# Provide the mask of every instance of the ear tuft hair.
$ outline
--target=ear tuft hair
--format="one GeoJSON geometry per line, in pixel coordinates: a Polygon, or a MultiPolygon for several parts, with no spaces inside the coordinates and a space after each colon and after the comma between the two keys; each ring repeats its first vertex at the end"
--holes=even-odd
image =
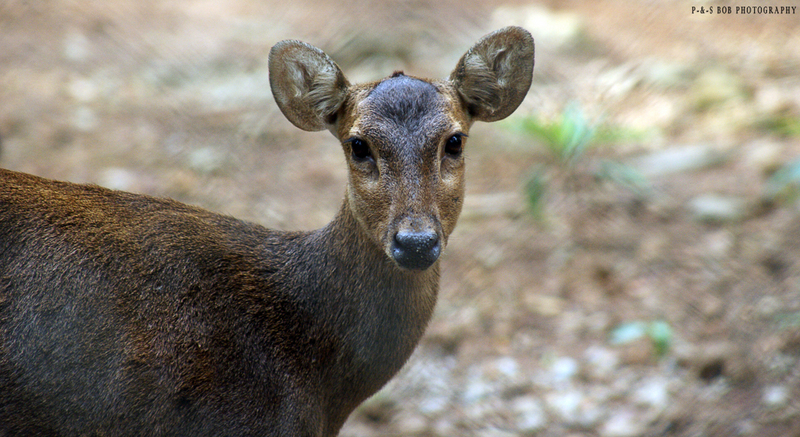
{"type": "Polygon", "coordinates": [[[534,40],[527,30],[517,27],[508,27],[494,32],[484,37],[465,53],[450,76],[451,81],[467,104],[467,109],[474,119],[484,121],[494,121],[502,119],[513,113],[526,96],[531,84],[535,58],[534,40]]]}
{"type": "Polygon", "coordinates": [[[326,129],[336,121],[336,115],[345,99],[349,83],[337,65],[320,49],[299,41],[288,40],[279,42],[271,49],[269,59],[270,85],[277,104],[283,113],[295,126],[308,131],[316,131],[326,129]]]}

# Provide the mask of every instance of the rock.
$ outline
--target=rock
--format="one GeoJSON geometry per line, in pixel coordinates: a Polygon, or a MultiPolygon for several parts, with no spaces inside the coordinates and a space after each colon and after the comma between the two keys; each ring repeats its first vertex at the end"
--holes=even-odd
{"type": "Polygon", "coordinates": [[[549,369],[552,376],[552,380],[556,383],[570,382],[579,370],[579,366],[577,361],[570,357],[558,357],[551,365],[549,369]]]}
{"type": "Polygon", "coordinates": [[[188,158],[188,166],[192,169],[199,173],[207,174],[216,172],[222,168],[224,159],[221,153],[212,147],[203,147],[190,151],[188,158]]]}
{"type": "Polygon", "coordinates": [[[678,173],[703,169],[720,163],[724,161],[725,157],[720,153],[707,146],[699,145],[692,145],[690,146],[676,147],[651,153],[634,159],[630,164],[646,177],[663,176],[678,173]]]}
{"type": "Polygon", "coordinates": [[[689,201],[688,208],[694,218],[702,222],[719,223],[733,222],[742,219],[746,214],[747,205],[743,199],[735,196],[730,196],[711,194],[706,194],[694,198],[689,201]]]}
{"type": "Polygon", "coordinates": [[[548,408],[556,414],[563,421],[570,424],[575,424],[580,422],[580,409],[581,405],[584,401],[584,397],[583,393],[576,389],[567,389],[549,393],[546,395],[545,400],[548,408]]]}
{"type": "Polygon", "coordinates": [[[660,377],[654,377],[644,381],[642,385],[636,388],[632,396],[633,401],[640,405],[648,407],[659,412],[663,411],[668,406],[669,398],[668,381],[660,377]]]}
{"type": "Polygon", "coordinates": [[[507,378],[512,378],[516,377],[519,373],[519,365],[517,361],[512,357],[501,357],[494,361],[492,366],[492,370],[496,371],[499,376],[507,378]]]}
{"type": "Polygon", "coordinates": [[[519,433],[527,434],[534,433],[544,428],[547,424],[547,416],[540,402],[537,398],[530,396],[526,396],[515,399],[512,403],[511,410],[514,414],[514,421],[516,429],[519,433]]]}
{"type": "Polygon", "coordinates": [[[457,426],[453,422],[453,420],[449,417],[445,416],[440,418],[433,423],[432,428],[433,435],[440,437],[449,437],[455,435],[459,432],[456,430],[457,426]]]}
{"type": "Polygon", "coordinates": [[[735,246],[735,239],[733,234],[727,229],[719,229],[709,233],[703,237],[703,246],[705,249],[705,254],[711,258],[722,259],[726,257],[731,253],[735,246]]]}
{"type": "Polygon", "coordinates": [[[513,386],[519,382],[519,378],[521,374],[519,363],[512,357],[501,357],[491,361],[487,362],[481,365],[477,364],[469,368],[467,372],[466,383],[460,396],[463,403],[467,405],[479,403],[488,398],[499,395],[503,390],[513,386]]]}
{"type": "Polygon", "coordinates": [[[601,419],[607,415],[607,412],[603,402],[598,402],[591,396],[587,396],[583,401],[578,411],[577,424],[580,427],[588,429],[595,428],[597,427],[601,419]]]}
{"type": "Polygon", "coordinates": [[[571,385],[575,376],[579,374],[580,368],[578,361],[570,357],[558,357],[541,368],[536,373],[534,379],[535,384],[546,389],[561,389],[571,385]]]}
{"type": "Polygon", "coordinates": [[[446,410],[450,406],[451,402],[450,396],[440,394],[438,395],[432,395],[428,396],[419,402],[417,408],[419,412],[427,416],[434,416],[446,410]]]}
{"type": "Polygon", "coordinates": [[[79,102],[86,103],[96,99],[99,93],[97,84],[92,80],[84,78],[74,79],[68,84],[67,89],[70,96],[79,102]]]}
{"type": "Polygon", "coordinates": [[[91,56],[92,52],[91,44],[88,38],[84,34],[77,31],[70,31],[64,39],[63,48],[63,54],[65,58],[71,61],[76,62],[84,61],[91,56]]]}
{"type": "Polygon", "coordinates": [[[760,298],[754,306],[756,313],[764,319],[771,319],[777,314],[785,308],[785,304],[777,297],[768,295],[760,298]]]}
{"type": "Polygon", "coordinates": [[[104,170],[100,176],[99,185],[115,190],[131,191],[137,182],[137,178],[135,174],[127,169],[112,167],[104,170]]]}
{"type": "Polygon", "coordinates": [[[643,424],[639,423],[639,416],[633,411],[625,409],[612,413],[599,430],[600,436],[605,437],[632,437],[642,435],[644,428],[643,424]]]}
{"type": "Polygon", "coordinates": [[[480,377],[475,378],[469,378],[469,379],[461,395],[462,401],[466,404],[472,404],[479,401],[491,393],[492,393],[493,389],[491,385],[485,381],[480,377]]]}
{"type": "Polygon", "coordinates": [[[780,144],[767,140],[761,140],[748,145],[745,160],[746,164],[755,169],[760,173],[764,175],[768,175],[772,174],[780,168],[785,162],[785,155],[780,144]]]}
{"type": "Polygon", "coordinates": [[[393,424],[397,427],[401,435],[418,435],[424,433],[428,428],[428,422],[425,417],[417,414],[402,414],[392,419],[393,424]]]}
{"type": "Polygon", "coordinates": [[[792,106],[791,94],[787,94],[785,88],[777,85],[768,85],[762,84],[756,91],[754,97],[755,107],[760,114],[777,114],[792,106]]]}
{"type": "Polygon", "coordinates": [[[584,358],[586,363],[585,367],[585,371],[588,377],[598,380],[606,380],[612,377],[619,364],[619,357],[617,353],[609,349],[599,346],[590,346],[584,353],[584,358]]]}
{"type": "Polygon", "coordinates": [[[789,389],[785,386],[774,385],[772,386],[768,386],[763,389],[762,396],[762,403],[768,407],[773,408],[779,408],[785,406],[789,400],[789,389]]]}

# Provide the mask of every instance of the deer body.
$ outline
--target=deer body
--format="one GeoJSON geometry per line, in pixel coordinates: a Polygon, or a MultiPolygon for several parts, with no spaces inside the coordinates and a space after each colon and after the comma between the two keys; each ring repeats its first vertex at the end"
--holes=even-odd
{"type": "Polygon", "coordinates": [[[439,281],[439,258],[460,212],[464,189],[462,145],[472,121],[501,119],[515,110],[528,90],[533,64],[533,42],[526,30],[508,27],[483,38],[462,59],[448,81],[427,81],[399,74],[372,84],[350,85],[336,65],[318,49],[296,41],[279,42],[270,54],[270,80],[278,105],[290,121],[305,130],[329,129],[341,142],[349,167],[349,181],[341,210],[327,227],[311,232],[278,232],[169,200],[56,181],[0,169],[0,435],[38,435],[335,436],[354,407],[381,388],[403,365],[424,332],[434,307],[439,281]]]}

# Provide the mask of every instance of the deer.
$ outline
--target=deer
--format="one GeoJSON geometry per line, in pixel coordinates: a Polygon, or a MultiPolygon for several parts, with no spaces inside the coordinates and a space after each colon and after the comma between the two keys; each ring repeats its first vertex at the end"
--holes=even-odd
{"type": "Polygon", "coordinates": [[[347,183],[341,208],[329,224],[315,231],[279,231],[171,200],[0,170],[0,436],[233,436],[336,437],[349,415],[401,369],[419,342],[431,318],[439,289],[441,258],[462,208],[465,189],[465,147],[472,122],[501,120],[514,112],[529,92],[534,65],[534,40],[527,30],[510,26],[484,36],[461,57],[448,79],[429,80],[398,72],[373,83],[351,84],[334,61],[320,49],[296,40],[283,40],[272,47],[268,59],[270,86],[279,109],[292,124],[305,131],[329,130],[340,142],[347,164],[347,183]]]}

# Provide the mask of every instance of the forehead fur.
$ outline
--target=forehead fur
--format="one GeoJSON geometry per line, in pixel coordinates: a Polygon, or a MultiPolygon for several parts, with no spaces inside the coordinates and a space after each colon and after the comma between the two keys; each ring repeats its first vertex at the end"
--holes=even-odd
{"type": "Polygon", "coordinates": [[[371,120],[378,123],[388,122],[404,127],[411,131],[417,131],[425,125],[433,121],[433,119],[441,116],[445,98],[434,85],[422,80],[398,73],[380,82],[369,94],[363,103],[368,106],[371,120]]]}

